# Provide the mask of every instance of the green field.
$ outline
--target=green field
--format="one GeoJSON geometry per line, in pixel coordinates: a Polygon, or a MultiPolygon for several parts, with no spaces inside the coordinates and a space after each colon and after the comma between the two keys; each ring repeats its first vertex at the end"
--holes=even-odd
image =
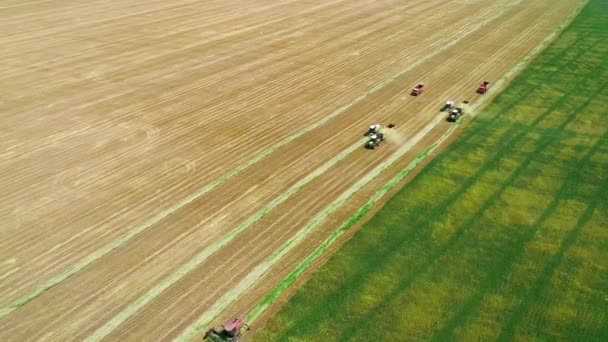
{"type": "Polygon", "coordinates": [[[608,89],[608,1],[593,0],[555,42],[536,59],[519,78],[473,121],[456,141],[425,168],[416,178],[397,194],[316,274],[298,292],[264,328],[256,333],[255,340],[324,341],[423,340],[555,340],[608,341],[608,89]]]}

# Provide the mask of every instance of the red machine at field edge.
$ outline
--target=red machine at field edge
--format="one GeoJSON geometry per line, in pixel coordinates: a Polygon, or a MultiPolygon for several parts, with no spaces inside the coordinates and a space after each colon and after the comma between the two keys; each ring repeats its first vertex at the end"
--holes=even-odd
{"type": "Polygon", "coordinates": [[[480,86],[477,91],[477,93],[481,94],[485,94],[488,90],[490,85],[490,82],[486,81],[484,81],[480,86]]]}

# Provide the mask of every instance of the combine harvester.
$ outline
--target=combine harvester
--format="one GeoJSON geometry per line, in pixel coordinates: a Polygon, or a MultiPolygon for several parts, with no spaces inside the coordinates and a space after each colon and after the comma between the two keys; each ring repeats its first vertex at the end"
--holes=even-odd
{"type": "Polygon", "coordinates": [[[484,81],[479,87],[477,91],[478,94],[485,94],[488,90],[490,86],[490,82],[486,81],[484,81]]]}
{"type": "Polygon", "coordinates": [[[213,328],[207,331],[203,339],[208,339],[213,342],[238,342],[240,339],[244,330],[249,330],[249,326],[245,323],[244,319],[239,317],[234,319],[233,320],[222,325],[222,330],[218,331],[213,328]]]}

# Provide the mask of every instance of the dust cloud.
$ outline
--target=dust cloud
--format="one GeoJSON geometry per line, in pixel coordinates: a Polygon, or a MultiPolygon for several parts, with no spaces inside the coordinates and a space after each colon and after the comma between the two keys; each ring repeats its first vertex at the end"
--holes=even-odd
{"type": "Polygon", "coordinates": [[[398,131],[394,128],[390,129],[386,129],[385,132],[385,137],[388,142],[395,145],[400,146],[404,145],[406,141],[405,137],[398,131]]]}

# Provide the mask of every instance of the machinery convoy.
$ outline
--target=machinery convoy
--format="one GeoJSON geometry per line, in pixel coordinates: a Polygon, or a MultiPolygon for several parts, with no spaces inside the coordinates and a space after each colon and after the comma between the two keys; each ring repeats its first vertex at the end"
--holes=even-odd
{"type": "MultiPolygon", "coordinates": [[[[373,150],[380,146],[385,139],[385,129],[382,124],[375,124],[370,126],[368,130],[364,135],[370,138],[365,144],[365,148],[373,150]]],[[[449,122],[457,122],[465,113],[464,109],[465,105],[469,103],[468,101],[463,101],[462,104],[457,107],[454,100],[447,100],[440,110],[440,111],[449,113],[446,119],[449,122]]],[[[425,89],[424,84],[417,84],[411,91],[410,95],[417,96],[423,93],[425,89]]],[[[484,94],[488,91],[490,84],[488,81],[484,81],[477,90],[477,94],[484,94]]],[[[391,124],[387,128],[392,128],[395,126],[391,124]]]]}
{"type": "MultiPolygon", "coordinates": [[[[214,342],[238,342],[240,339],[244,330],[249,330],[249,326],[245,322],[243,318],[238,317],[222,325],[222,329],[219,331],[213,328],[209,329],[204,336],[204,338],[214,342]]],[[[364,136],[369,138],[365,144],[365,148],[373,150],[380,146],[385,139],[385,135],[389,129],[393,129],[396,125],[390,124],[385,128],[381,122],[370,126],[364,136]]],[[[463,105],[456,107],[454,100],[447,100],[440,111],[443,112],[449,112],[447,119],[448,122],[456,122],[464,113],[464,104],[468,104],[468,101],[462,101],[463,105]]],[[[424,90],[424,85],[419,84],[412,89],[411,95],[416,96],[420,95],[424,90]]],[[[486,94],[490,83],[486,81],[482,83],[477,92],[480,94],[486,94]]]]}

